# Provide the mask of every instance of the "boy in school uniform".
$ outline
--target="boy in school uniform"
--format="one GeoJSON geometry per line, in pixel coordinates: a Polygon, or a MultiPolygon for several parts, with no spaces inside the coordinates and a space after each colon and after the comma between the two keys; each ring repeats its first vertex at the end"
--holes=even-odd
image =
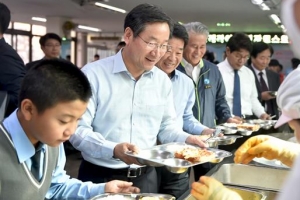
{"type": "Polygon", "coordinates": [[[115,181],[99,184],[94,184],[91,182],[83,182],[69,177],[64,170],[66,159],[63,144],[75,131],[79,119],[85,111],[87,106],[88,101],[91,96],[91,87],[85,75],[74,65],[68,62],[60,60],[45,60],[30,70],[25,77],[22,84],[19,97],[19,107],[13,113],[0,124],[0,199],[18,200],[23,199],[39,200],[44,199],[88,199],[99,194],[107,192],[139,192],[139,188],[133,187],[131,182],[115,181]]]}

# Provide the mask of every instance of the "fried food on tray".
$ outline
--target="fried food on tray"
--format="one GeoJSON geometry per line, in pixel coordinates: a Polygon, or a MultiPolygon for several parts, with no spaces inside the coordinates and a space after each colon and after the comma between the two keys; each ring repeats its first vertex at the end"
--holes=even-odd
{"type": "Polygon", "coordinates": [[[208,161],[214,158],[215,158],[215,154],[212,152],[208,150],[204,149],[188,147],[187,147],[185,148],[184,148],[175,152],[175,158],[178,158],[186,160],[194,163],[197,162],[203,162],[208,161]]]}
{"type": "Polygon", "coordinates": [[[244,124],[239,124],[237,125],[237,129],[242,129],[250,131],[258,131],[260,127],[258,124],[254,124],[242,123],[244,124]]]}

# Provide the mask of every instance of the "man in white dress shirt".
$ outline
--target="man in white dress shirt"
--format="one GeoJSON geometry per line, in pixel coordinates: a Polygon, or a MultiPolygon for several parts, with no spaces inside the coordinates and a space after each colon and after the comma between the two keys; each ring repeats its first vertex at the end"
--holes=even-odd
{"type": "Polygon", "coordinates": [[[243,33],[235,33],[229,40],[226,46],[226,59],[222,62],[218,64],[219,69],[221,73],[225,84],[226,92],[226,99],[232,113],[234,115],[233,109],[234,105],[234,84],[235,70],[239,76],[240,82],[240,86],[239,84],[240,92],[241,116],[238,117],[251,118],[256,117],[262,119],[268,119],[269,115],[265,113],[264,108],[259,101],[255,83],[255,78],[251,70],[244,65],[249,58],[252,46],[251,42],[248,36],[243,33]]]}

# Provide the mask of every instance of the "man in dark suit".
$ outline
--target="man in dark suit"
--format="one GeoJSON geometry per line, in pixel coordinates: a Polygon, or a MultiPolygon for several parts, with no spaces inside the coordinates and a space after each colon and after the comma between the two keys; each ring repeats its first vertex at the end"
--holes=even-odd
{"type": "Polygon", "coordinates": [[[26,65],[27,70],[28,70],[42,61],[42,60],[47,59],[53,59],[60,58],[62,40],[60,36],[54,33],[48,33],[41,37],[39,41],[41,48],[45,55],[45,57],[39,60],[28,63],[26,65]]]}
{"type": "Polygon", "coordinates": [[[7,6],[0,2],[0,91],[6,91],[8,95],[8,102],[5,114],[6,117],[11,113],[17,108],[18,104],[18,95],[21,85],[22,80],[25,75],[26,71],[24,64],[21,58],[13,48],[9,44],[8,45],[3,37],[4,32],[8,29],[10,18],[10,11],[7,6]]]}
{"type": "Polygon", "coordinates": [[[266,112],[270,115],[276,115],[276,118],[278,118],[278,109],[276,101],[276,93],[275,93],[278,89],[280,85],[280,78],[278,74],[272,71],[267,69],[270,61],[273,54],[273,48],[269,45],[263,42],[258,42],[253,44],[251,55],[251,65],[247,66],[251,69],[255,76],[256,81],[256,85],[258,93],[258,98],[261,103],[265,108],[266,112]]]}

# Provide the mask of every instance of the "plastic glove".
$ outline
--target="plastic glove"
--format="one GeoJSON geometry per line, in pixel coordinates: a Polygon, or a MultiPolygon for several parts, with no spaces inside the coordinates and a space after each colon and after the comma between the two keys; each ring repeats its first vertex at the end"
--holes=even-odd
{"type": "Polygon", "coordinates": [[[200,182],[195,182],[192,184],[192,188],[191,192],[192,196],[198,200],[242,200],[242,199],[236,192],[232,191],[224,186],[223,185],[223,184],[213,178],[204,176],[202,176],[199,181],[200,182]]]}
{"type": "Polygon", "coordinates": [[[300,152],[300,145],[282,140],[271,136],[263,135],[259,135],[250,138],[241,145],[235,153],[235,157],[234,159],[235,163],[240,163],[247,164],[255,157],[263,157],[270,160],[274,159],[278,159],[284,164],[291,167],[296,157],[300,152]]]}

